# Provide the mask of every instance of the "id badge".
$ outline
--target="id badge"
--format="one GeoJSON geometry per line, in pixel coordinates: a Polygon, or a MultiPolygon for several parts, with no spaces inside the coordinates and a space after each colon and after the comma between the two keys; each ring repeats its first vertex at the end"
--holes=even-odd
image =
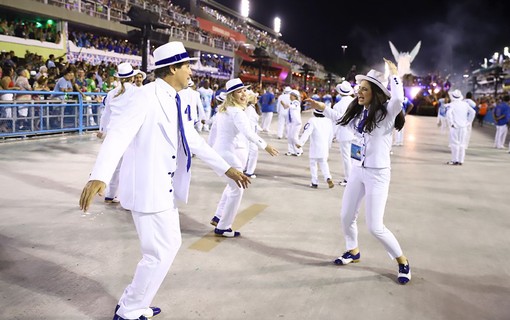
{"type": "Polygon", "coordinates": [[[358,144],[351,143],[351,158],[356,160],[361,161],[361,146],[357,145],[358,144]]]}

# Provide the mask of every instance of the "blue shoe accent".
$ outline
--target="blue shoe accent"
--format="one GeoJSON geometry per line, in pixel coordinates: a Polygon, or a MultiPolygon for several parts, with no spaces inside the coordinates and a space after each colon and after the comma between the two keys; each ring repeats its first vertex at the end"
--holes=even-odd
{"type": "Polygon", "coordinates": [[[216,224],[218,224],[220,220],[217,216],[213,216],[213,217],[210,222],[211,225],[216,226],[218,225],[216,224]]]}
{"type": "Polygon", "coordinates": [[[407,264],[399,264],[398,281],[400,284],[404,285],[408,283],[411,279],[411,271],[410,266],[408,261],[407,264]]]}
{"type": "Polygon", "coordinates": [[[155,316],[161,313],[161,309],[157,307],[149,307],[151,308],[153,312],[153,316],[155,316]]]}
{"type": "Polygon", "coordinates": [[[339,265],[345,265],[351,263],[355,263],[359,262],[360,258],[360,252],[359,252],[355,255],[354,255],[348,251],[347,251],[340,257],[334,260],[334,264],[339,265]]]}
{"type": "Polygon", "coordinates": [[[143,316],[143,315],[136,319],[126,319],[121,317],[117,315],[115,315],[112,320],[150,320],[147,317],[143,316]]]}
{"type": "Polygon", "coordinates": [[[237,237],[241,235],[240,232],[236,231],[233,231],[231,228],[222,230],[222,229],[215,228],[214,233],[215,231],[215,235],[232,238],[235,237],[237,237]]]}
{"type": "MultiPolygon", "coordinates": [[[[158,307],[150,307],[151,311],[152,309],[152,318],[153,317],[161,313],[161,309],[158,307]]],[[[116,313],[120,307],[120,305],[117,305],[115,309],[114,316],[113,320],[127,320],[129,319],[125,319],[117,315],[116,313]]],[[[148,317],[143,315],[136,319],[137,320],[147,320],[151,317],[148,317]]]]}

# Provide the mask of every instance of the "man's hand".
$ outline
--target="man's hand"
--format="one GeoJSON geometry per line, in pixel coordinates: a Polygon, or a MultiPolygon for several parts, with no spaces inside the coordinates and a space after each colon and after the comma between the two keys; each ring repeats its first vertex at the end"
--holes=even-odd
{"type": "Polygon", "coordinates": [[[323,111],[326,107],[325,103],[313,100],[314,99],[308,98],[304,100],[305,102],[309,103],[311,108],[318,110],[323,111]]]}
{"type": "Polygon", "coordinates": [[[238,186],[239,187],[243,187],[241,188],[246,189],[251,182],[249,178],[241,172],[236,169],[232,167],[230,167],[225,174],[226,176],[235,181],[238,186]]]}
{"type": "Polygon", "coordinates": [[[84,211],[85,212],[87,212],[90,205],[94,196],[98,194],[102,196],[104,191],[107,185],[103,182],[98,180],[90,180],[86,185],[83,190],[81,194],[80,201],[80,209],[84,211]]]}
{"type": "Polygon", "coordinates": [[[270,145],[267,145],[265,149],[265,151],[269,153],[271,156],[275,156],[279,154],[279,151],[277,149],[270,145]]]}

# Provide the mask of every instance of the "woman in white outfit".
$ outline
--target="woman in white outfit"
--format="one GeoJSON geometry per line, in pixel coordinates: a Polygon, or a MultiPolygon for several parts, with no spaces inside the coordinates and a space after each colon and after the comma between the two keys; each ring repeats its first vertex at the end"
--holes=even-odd
{"type": "MultiPolygon", "coordinates": [[[[341,213],[342,227],[346,243],[346,252],[334,261],[338,266],[360,261],[360,251],[358,245],[358,235],[357,218],[363,197],[365,197],[366,221],[369,230],[383,245],[391,258],[397,260],[398,266],[398,283],[407,284],[411,278],[411,273],[409,263],[393,233],[385,227],[383,220],[390,182],[390,151],[392,143],[393,128],[401,129],[404,124],[404,117],[400,110],[404,97],[402,81],[398,78],[398,70],[394,63],[385,59],[390,71],[390,80],[391,94],[382,83],[383,74],[372,69],[367,75],[357,75],[356,79],[359,84],[357,96],[347,110],[340,122],[341,125],[346,125],[357,129],[357,136],[352,144],[351,153],[354,160],[349,180],[343,195],[341,213]]],[[[307,99],[315,109],[323,110],[327,113],[332,111],[322,103],[307,99]]]]}
{"type": "MultiPolygon", "coordinates": [[[[228,81],[226,85],[226,98],[224,103],[219,107],[216,122],[216,128],[217,132],[213,147],[223,158],[228,164],[237,169],[242,171],[245,167],[248,155],[248,140],[256,143],[261,149],[265,149],[270,155],[274,156],[279,153],[275,148],[268,144],[252,130],[252,126],[245,111],[247,104],[246,87],[239,78],[235,78],[228,81]]],[[[226,237],[236,237],[240,235],[240,232],[231,230],[232,225],[240,205],[244,190],[235,183],[228,181],[218,205],[217,211],[210,224],[216,225],[215,232],[216,235],[226,237]]]]}
{"type": "MultiPolygon", "coordinates": [[[[261,113],[260,107],[257,103],[258,94],[251,90],[247,90],[247,97],[248,105],[245,110],[247,114],[250,121],[252,130],[257,134],[261,129],[259,125],[259,120],[261,113]]],[[[249,151],[245,169],[244,171],[245,175],[252,178],[256,178],[255,171],[257,165],[258,159],[259,149],[257,144],[250,141],[249,144],[249,151]]]]}
{"type": "MultiPolygon", "coordinates": [[[[135,70],[134,71],[130,63],[122,63],[118,65],[118,71],[115,75],[115,77],[120,79],[120,85],[108,92],[107,96],[103,100],[104,111],[102,112],[99,124],[99,130],[97,134],[98,138],[103,139],[106,137],[110,120],[114,117],[118,117],[124,107],[128,102],[123,98],[127,95],[123,95],[130,90],[136,88],[133,84],[134,76],[142,71],[135,70]]],[[[118,164],[108,185],[105,191],[105,203],[117,203],[120,201],[117,198],[119,183],[119,176],[122,159],[121,159],[118,164]]]]}

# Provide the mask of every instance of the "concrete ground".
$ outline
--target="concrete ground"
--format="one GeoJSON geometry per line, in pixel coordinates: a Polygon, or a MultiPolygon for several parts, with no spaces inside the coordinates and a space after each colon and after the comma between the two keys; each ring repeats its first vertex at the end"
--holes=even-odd
{"type": "MultiPolygon", "coordinates": [[[[495,128],[474,126],[464,166],[448,166],[444,163],[450,159],[447,136],[436,127],[434,117],[407,116],[405,146],[394,148],[392,158],[392,178],[384,223],[397,237],[412,266],[413,280],[405,287],[396,282],[397,263],[389,258],[383,248],[366,230],[363,206],[359,220],[361,263],[338,267],[331,261],[345,250],[339,216],[343,187],[337,185],[331,190],[322,181],[316,190],[309,188],[308,143],[303,157],[285,157],[286,142],[271,135],[262,136],[279,149],[282,155],[272,158],[261,150],[256,178],[245,193],[235,225],[243,234],[239,239],[216,238],[209,223],[225,183],[198,159],[194,160],[190,204],[180,206],[183,244],[171,269],[153,303],[164,311],[155,320],[220,319],[282,319],[471,320],[510,320],[510,212],[509,205],[510,153],[492,148],[495,128]]],[[[79,211],[78,200],[101,144],[92,132],[84,135],[67,135],[0,143],[0,319],[98,319],[111,319],[118,298],[131,279],[140,256],[139,245],[130,214],[117,205],[107,205],[98,197],[87,215],[79,211]]],[[[343,178],[337,143],[333,145],[329,162],[335,183],[343,178]]]]}

